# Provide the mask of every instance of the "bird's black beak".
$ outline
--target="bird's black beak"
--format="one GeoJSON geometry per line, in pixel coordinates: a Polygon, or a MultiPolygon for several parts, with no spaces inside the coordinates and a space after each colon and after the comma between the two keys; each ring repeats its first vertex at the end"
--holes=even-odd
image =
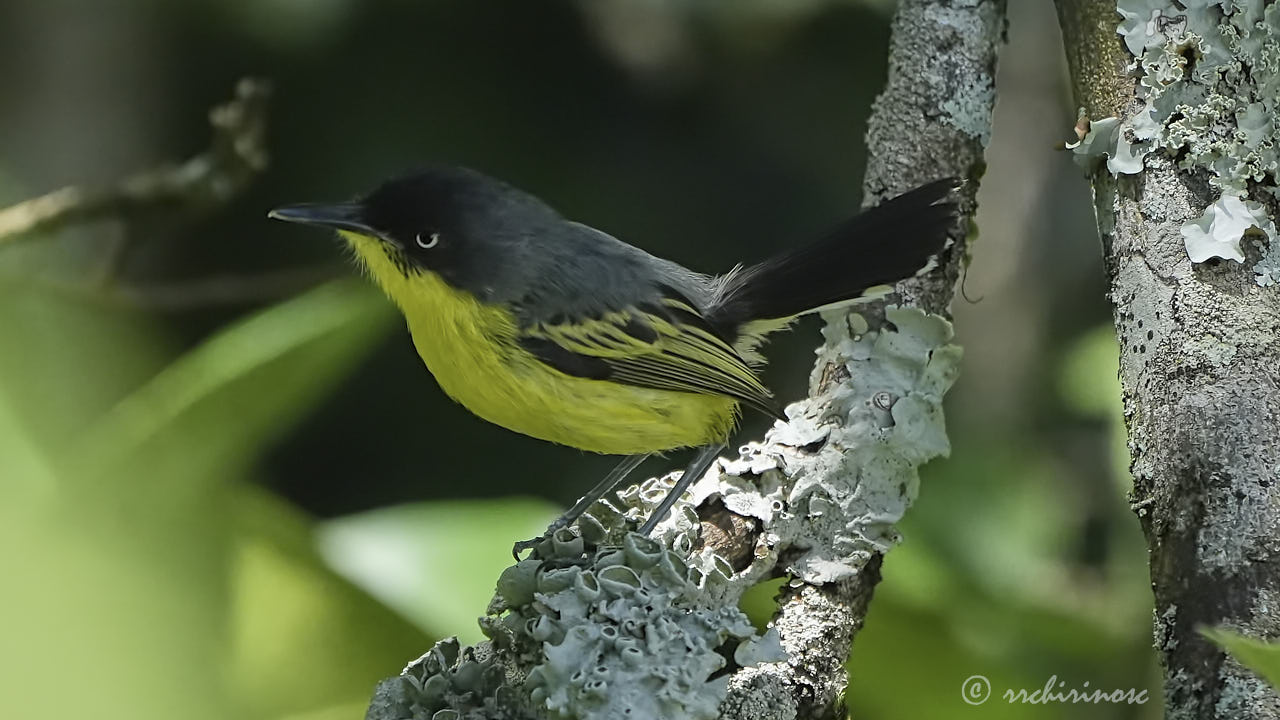
{"type": "Polygon", "coordinates": [[[340,203],[338,204],[301,204],[285,206],[271,210],[268,214],[269,218],[288,222],[319,226],[340,230],[346,230],[377,237],[379,233],[363,220],[363,206],[358,203],[340,203]]]}

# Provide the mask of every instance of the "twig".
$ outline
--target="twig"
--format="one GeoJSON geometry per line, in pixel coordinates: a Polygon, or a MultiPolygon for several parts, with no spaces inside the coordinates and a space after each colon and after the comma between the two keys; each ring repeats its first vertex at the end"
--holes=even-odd
{"type": "Polygon", "coordinates": [[[256,274],[214,276],[166,283],[144,284],[114,283],[106,285],[48,282],[40,286],[69,295],[88,298],[104,303],[161,312],[178,312],[222,306],[258,304],[283,299],[343,274],[342,269],[332,265],[318,265],[313,267],[290,268],[256,274]]]}
{"type": "Polygon", "coordinates": [[[267,166],[265,135],[269,84],[263,80],[247,78],[237,84],[233,99],[212,109],[209,116],[214,138],[209,149],[179,165],[158,167],[128,177],[110,186],[93,188],[69,186],[0,210],[0,245],[21,239],[49,233],[70,225],[106,218],[126,219],[144,212],[163,210],[200,212],[224,203],[233,197],[267,166]]]}

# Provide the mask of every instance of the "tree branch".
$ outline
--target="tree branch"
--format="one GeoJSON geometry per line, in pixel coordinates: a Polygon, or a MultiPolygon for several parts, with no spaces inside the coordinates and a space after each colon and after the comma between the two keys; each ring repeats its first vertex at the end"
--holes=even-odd
{"type": "Polygon", "coordinates": [[[233,99],[211,110],[209,118],[213,131],[211,148],[177,166],[162,166],[130,176],[110,186],[95,188],[69,186],[0,210],[0,245],[22,238],[52,232],[72,224],[107,218],[125,218],[154,210],[204,211],[222,204],[240,192],[250,179],[266,167],[265,130],[269,86],[264,80],[243,79],[237,85],[233,99]]]}
{"type": "MultiPolygon", "coordinates": [[[[1280,589],[1280,331],[1280,293],[1261,268],[1259,250],[1277,251],[1275,174],[1253,176],[1246,155],[1276,151],[1276,65],[1263,59],[1280,51],[1280,33],[1267,33],[1240,9],[1207,3],[1195,13],[1171,2],[1138,8],[1122,39],[1115,0],[1057,0],[1065,47],[1095,49],[1070,55],[1078,103],[1101,115],[1118,116],[1119,128],[1104,138],[1098,121],[1077,152],[1087,160],[1099,150],[1126,162],[1095,166],[1092,175],[1096,211],[1121,349],[1120,368],[1134,479],[1133,505],[1146,535],[1155,600],[1155,637],[1164,668],[1166,717],[1232,720],[1280,718],[1280,696],[1199,634],[1197,627],[1222,625],[1266,639],[1280,636],[1280,616],[1274,608],[1280,589]],[[1188,240],[1219,197],[1262,200],[1253,232],[1214,233],[1227,247],[1233,241],[1242,245],[1241,259],[1192,263],[1188,240]],[[1245,110],[1255,104],[1271,116],[1270,137],[1251,136],[1245,110]],[[1234,31],[1228,24],[1253,30],[1248,42],[1223,42],[1234,31]],[[1205,40],[1188,63],[1186,32],[1205,40]],[[1176,116],[1162,110],[1173,97],[1181,103],[1176,116]],[[1209,105],[1230,97],[1229,108],[1209,105]]],[[[1272,6],[1271,27],[1280,29],[1280,8],[1272,6]]]]}
{"type": "MultiPolygon", "coordinates": [[[[967,222],[958,221],[952,236],[958,242],[938,271],[898,286],[898,297],[918,307],[876,306],[856,315],[829,312],[808,398],[787,408],[788,418],[694,486],[651,541],[623,530],[655,507],[674,477],[646,481],[619,494],[618,508],[599,502],[579,523],[580,537],[564,529],[504,573],[482,627],[491,640],[468,649],[446,640],[379,687],[367,714],[369,720],[568,717],[581,718],[843,718],[844,663],[879,576],[881,557],[899,539],[893,526],[917,494],[917,466],[949,450],[940,406],[957,373],[959,357],[946,316],[964,249],[967,222]],[[743,591],[778,574],[788,576],[770,632],[759,637],[736,606],[743,591]]],[[[1004,26],[1004,0],[903,0],[894,19],[887,88],[876,104],[868,135],[871,156],[866,183],[868,203],[944,175],[979,177],[994,99],[995,61],[1004,26]]],[[[973,213],[976,182],[959,191],[964,216],[973,213]]]]}
{"type": "Polygon", "coordinates": [[[37,281],[40,288],[104,304],[167,313],[177,313],[223,306],[265,304],[286,299],[324,282],[345,276],[344,267],[331,264],[318,264],[312,266],[294,267],[251,274],[229,274],[162,283],[132,284],[125,283],[93,284],[52,281],[37,281]]]}

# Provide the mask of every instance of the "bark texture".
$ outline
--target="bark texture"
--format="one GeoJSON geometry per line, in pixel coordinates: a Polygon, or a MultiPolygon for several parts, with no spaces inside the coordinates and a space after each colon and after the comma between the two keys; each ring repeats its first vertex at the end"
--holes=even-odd
{"type": "MultiPolygon", "coordinates": [[[[1280,696],[1197,632],[1201,626],[1226,626],[1254,637],[1280,637],[1280,364],[1280,289],[1259,286],[1248,263],[1213,261],[1192,265],[1180,230],[1218,197],[1201,172],[1177,167],[1169,155],[1151,153],[1141,174],[1115,177],[1102,167],[1092,176],[1098,226],[1111,286],[1134,482],[1132,502],[1148,541],[1155,606],[1155,642],[1163,661],[1166,718],[1241,720],[1280,718],[1280,696]]],[[[1122,114],[1142,105],[1125,66],[1131,60],[1115,30],[1119,20],[1114,0],[1057,0],[1078,102],[1094,117],[1122,114]]]]}
{"type": "MultiPolygon", "coordinates": [[[[845,662],[878,580],[882,556],[899,540],[894,525],[917,494],[919,465],[948,451],[940,401],[956,377],[960,354],[947,319],[978,187],[971,181],[957,192],[961,213],[951,235],[956,244],[933,273],[899,285],[896,299],[909,307],[886,305],[829,314],[808,398],[787,408],[788,419],[708,473],[656,531],[657,544],[619,533],[626,520],[648,514],[672,478],[652,479],[621,493],[622,514],[601,502],[579,523],[583,537],[561,533],[504,574],[484,626],[491,640],[469,649],[445,641],[377,689],[367,719],[598,717],[668,717],[779,720],[844,718],[845,662]],[[742,593],[765,579],[787,576],[770,633],[760,638],[730,622],[742,593]],[[714,645],[724,662],[698,649],[714,645]],[[697,628],[683,626],[690,616],[701,618],[697,628]]],[[[868,135],[870,158],[865,185],[868,205],[942,176],[976,180],[981,174],[995,96],[996,61],[1004,30],[1005,0],[902,0],[893,21],[887,86],[874,108],[868,135]]]]}

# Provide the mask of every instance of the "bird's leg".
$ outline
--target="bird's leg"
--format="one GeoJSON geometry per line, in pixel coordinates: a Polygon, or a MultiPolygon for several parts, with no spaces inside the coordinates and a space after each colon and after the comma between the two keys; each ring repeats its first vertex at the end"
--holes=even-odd
{"type": "Polygon", "coordinates": [[[700,478],[709,468],[720,452],[724,449],[726,445],[722,443],[703,447],[699,450],[689,465],[663,500],[637,532],[646,537],[654,528],[670,512],[671,508],[691,483],[700,478]]]}
{"type": "Polygon", "coordinates": [[[649,456],[649,454],[639,454],[626,457],[599,483],[580,499],[567,511],[550,524],[543,535],[539,537],[515,543],[513,547],[513,555],[518,559],[521,552],[532,548],[556,531],[574,522],[604,495],[612,490],[649,456]]]}

